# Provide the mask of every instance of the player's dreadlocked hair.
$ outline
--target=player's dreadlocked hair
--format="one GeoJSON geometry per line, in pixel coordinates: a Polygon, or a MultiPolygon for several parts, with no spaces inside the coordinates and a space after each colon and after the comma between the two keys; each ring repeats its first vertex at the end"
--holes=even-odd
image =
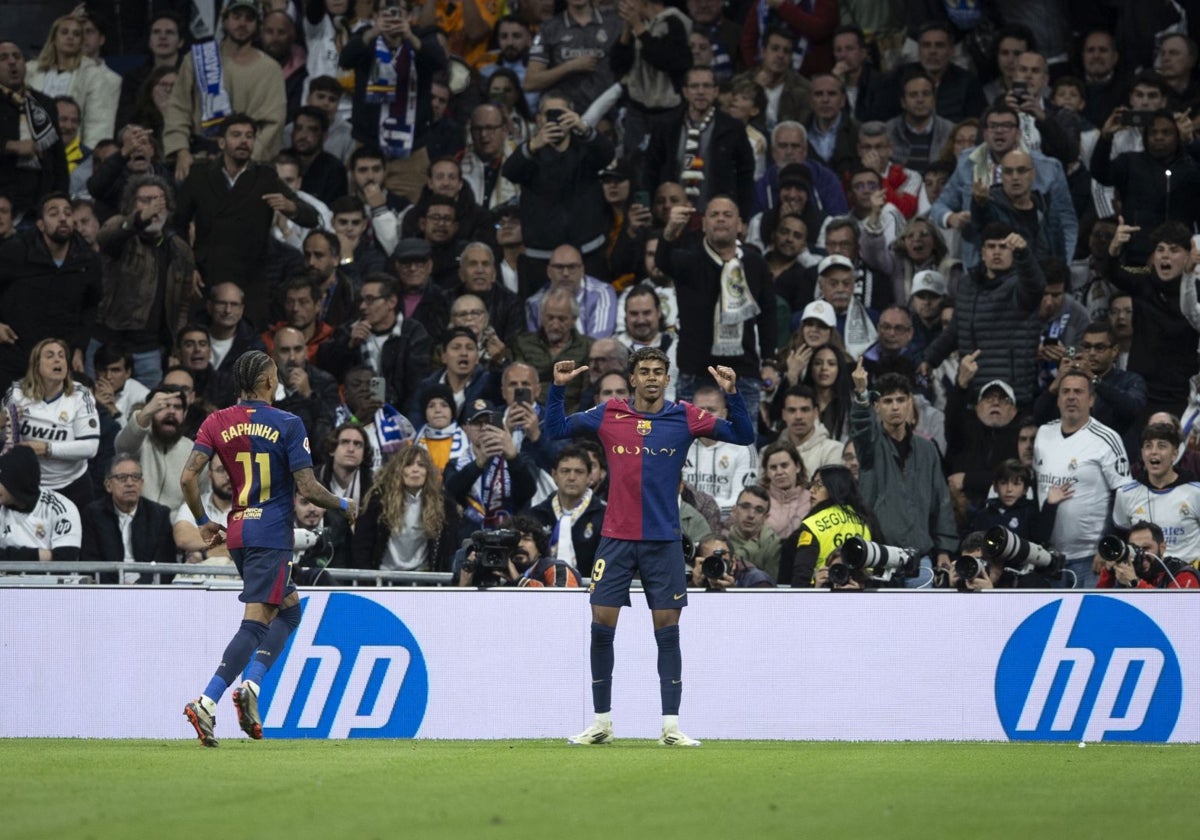
{"type": "Polygon", "coordinates": [[[272,358],[267,354],[261,351],[254,350],[245,352],[235,361],[233,371],[235,384],[240,394],[253,394],[259,380],[273,362],[272,358]]]}

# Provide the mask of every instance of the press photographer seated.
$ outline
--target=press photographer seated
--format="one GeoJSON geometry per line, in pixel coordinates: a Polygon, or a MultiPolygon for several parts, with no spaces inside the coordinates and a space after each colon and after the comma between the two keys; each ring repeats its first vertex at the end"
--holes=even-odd
{"type": "Polygon", "coordinates": [[[1111,534],[1101,540],[1098,553],[1105,563],[1099,574],[1097,588],[1158,589],[1200,589],[1200,576],[1194,568],[1183,561],[1166,555],[1167,547],[1162,529],[1156,523],[1140,520],[1132,525],[1126,542],[1111,534]]]}
{"type": "Polygon", "coordinates": [[[546,530],[536,518],[524,514],[512,519],[509,528],[492,531],[477,531],[455,558],[459,571],[457,585],[462,587],[475,586],[482,588],[509,585],[538,588],[551,587],[579,588],[581,583],[579,573],[568,563],[549,555],[549,539],[546,530]]]}
{"type": "Polygon", "coordinates": [[[710,591],[722,591],[732,588],[774,588],[776,584],[767,573],[739,557],[732,549],[729,540],[717,534],[708,534],[699,541],[690,578],[690,586],[705,588],[710,591]]]}
{"type": "Polygon", "coordinates": [[[1061,554],[1050,552],[1038,545],[1024,540],[1005,528],[995,527],[987,532],[975,531],[968,534],[962,542],[957,558],[947,570],[947,585],[964,592],[991,589],[1048,589],[1056,585],[1051,581],[1061,579],[1064,559],[1061,554]]]}

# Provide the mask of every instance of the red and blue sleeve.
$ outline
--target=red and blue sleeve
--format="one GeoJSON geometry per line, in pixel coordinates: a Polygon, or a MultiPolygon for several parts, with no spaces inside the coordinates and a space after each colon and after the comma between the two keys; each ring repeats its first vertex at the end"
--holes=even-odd
{"type": "Polygon", "coordinates": [[[743,445],[748,445],[754,443],[756,436],[754,422],[750,416],[742,395],[736,391],[732,394],[726,394],[726,402],[728,410],[729,420],[715,418],[715,426],[712,434],[706,436],[727,442],[743,445]]]}
{"type": "Polygon", "coordinates": [[[288,421],[286,428],[287,439],[286,443],[288,462],[290,471],[294,473],[299,470],[313,467],[310,445],[306,431],[301,421],[297,418],[293,418],[288,421]]]}

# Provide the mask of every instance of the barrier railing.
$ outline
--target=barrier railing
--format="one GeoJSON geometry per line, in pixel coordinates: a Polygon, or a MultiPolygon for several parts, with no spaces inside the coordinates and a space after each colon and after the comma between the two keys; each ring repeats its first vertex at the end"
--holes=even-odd
{"type": "MultiPolygon", "coordinates": [[[[28,562],[6,563],[0,565],[0,586],[19,585],[39,585],[49,582],[80,583],[82,578],[90,578],[90,582],[98,582],[101,574],[128,574],[151,575],[155,583],[161,583],[164,575],[187,576],[188,580],[175,582],[181,585],[201,585],[232,586],[237,584],[238,572],[233,565],[165,564],[134,562],[77,562],[28,562]]],[[[420,586],[449,586],[451,573],[352,569],[328,567],[324,571],[336,580],[346,581],[352,586],[370,582],[377,586],[399,585],[420,586]]]]}

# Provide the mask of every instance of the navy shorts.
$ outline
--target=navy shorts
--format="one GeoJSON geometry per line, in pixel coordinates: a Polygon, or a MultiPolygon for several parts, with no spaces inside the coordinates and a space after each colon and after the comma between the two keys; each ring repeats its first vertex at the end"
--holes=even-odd
{"type": "Polygon", "coordinates": [[[635,571],[639,573],[649,607],[653,610],[679,609],[687,605],[687,573],[680,541],[633,541],[602,537],[596,552],[589,591],[591,604],[599,606],[620,607],[630,605],[629,590],[635,571]]]}
{"type": "Polygon", "coordinates": [[[244,584],[239,600],[246,603],[263,603],[279,606],[284,599],[296,589],[291,577],[292,551],[285,549],[245,547],[230,550],[230,554],[244,584]]]}

